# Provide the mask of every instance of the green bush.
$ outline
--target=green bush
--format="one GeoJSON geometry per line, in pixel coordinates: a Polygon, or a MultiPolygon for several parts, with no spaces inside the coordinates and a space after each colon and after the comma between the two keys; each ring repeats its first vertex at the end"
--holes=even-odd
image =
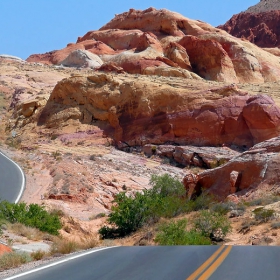
{"type": "Polygon", "coordinates": [[[185,230],[187,222],[186,218],[181,220],[176,221],[178,222],[165,223],[159,226],[159,232],[156,237],[155,240],[160,245],[169,245],[167,246],[174,245],[210,245],[211,243],[210,239],[202,235],[194,230],[188,231],[185,230]]]}
{"type": "Polygon", "coordinates": [[[265,209],[262,207],[258,207],[260,208],[256,208],[253,212],[255,216],[255,219],[260,223],[264,223],[272,219],[273,217],[274,219],[275,211],[271,209],[265,209]]]}
{"type": "Polygon", "coordinates": [[[104,226],[102,226],[98,231],[99,234],[101,239],[113,239],[118,237],[122,234],[120,234],[118,229],[114,227],[104,226]]]}
{"type": "Polygon", "coordinates": [[[118,233],[120,236],[124,236],[136,230],[142,226],[146,221],[149,215],[148,215],[151,206],[153,202],[147,192],[148,191],[144,191],[144,193],[136,193],[134,197],[126,196],[125,192],[118,193],[113,201],[114,205],[111,210],[112,210],[108,217],[108,221],[110,225],[116,226],[118,230],[113,229],[113,231],[118,233]]]}
{"type": "Polygon", "coordinates": [[[167,174],[165,174],[161,176],[156,175],[152,175],[150,181],[151,186],[152,184],[152,188],[151,192],[154,194],[157,194],[163,197],[174,196],[178,197],[183,196],[185,196],[186,191],[183,185],[180,181],[175,178],[174,178],[167,174]]]}
{"type": "Polygon", "coordinates": [[[225,236],[231,229],[230,223],[226,216],[220,215],[219,213],[207,210],[203,210],[195,220],[194,223],[196,231],[200,232],[203,236],[210,238],[211,240],[215,240],[218,241],[222,240],[225,236]]]}
{"type": "MultiPolygon", "coordinates": [[[[171,218],[183,213],[204,209],[208,209],[214,202],[214,197],[204,192],[194,200],[188,201],[186,197],[186,192],[184,187],[180,181],[167,174],[161,176],[153,175],[152,174],[150,183],[153,187],[149,190],[145,190],[141,193],[137,193],[133,196],[129,196],[124,192],[117,194],[113,202],[113,206],[107,220],[110,225],[103,227],[98,231],[102,238],[113,238],[119,236],[124,236],[140,228],[145,224],[151,224],[157,222],[160,217],[171,218]]],[[[188,233],[190,234],[195,235],[195,233],[188,233]]]]}
{"type": "Polygon", "coordinates": [[[59,230],[62,226],[58,215],[54,213],[54,214],[50,213],[45,210],[43,206],[39,206],[38,204],[33,204],[27,205],[26,203],[22,202],[18,204],[14,204],[3,200],[0,204],[0,217],[12,223],[16,223],[16,222],[24,224],[24,225],[37,228],[42,231],[47,232],[51,234],[57,235],[59,230]]]}
{"type": "Polygon", "coordinates": [[[213,205],[214,202],[215,204],[215,200],[213,196],[205,191],[203,191],[199,196],[194,199],[189,201],[188,204],[188,210],[191,211],[197,211],[202,210],[209,209],[211,205],[213,205]]]}
{"type": "Polygon", "coordinates": [[[180,197],[168,196],[166,197],[162,197],[157,199],[154,203],[154,209],[151,209],[154,217],[155,222],[159,217],[171,218],[177,216],[182,213],[188,212],[188,206],[186,201],[187,200],[180,197]]]}
{"type": "Polygon", "coordinates": [[[160,217],[173,217],[185,211],[186,205],[184,196],[185,190],[182,184],[176,179],[166,174],[160,176],[152,175],[150,182],[152,186],[152,189],[143,191],[143,193],[137,193],[133,196],[127,196],[125,192],[122,192],[116,195],[113,204],[111,211],[108,217],[109,226],[103,227],[98,231],[102,238],[112,238],[118,236],[124,236],[138,229],[145,224],[157,222],[160,217]]]}

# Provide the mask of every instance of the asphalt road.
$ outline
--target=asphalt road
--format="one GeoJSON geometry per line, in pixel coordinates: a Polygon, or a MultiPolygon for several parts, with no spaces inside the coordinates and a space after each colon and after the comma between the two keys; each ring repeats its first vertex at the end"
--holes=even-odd
{"type": "Polygon", "coordinates": [[[244,279],[261,280],[280,279],[280,247],[242,246],[161,246],[148,247],[116,247],[98,251],[89,251],[87,254],[80,257],[77,255],[72,256],[58,264],[52,264],[45,268],[39,267],[37,271],[22,275],[15,276],[5,279],[33,280],[37,279],[44,280],[59,280],[63,279],[72,280],[83,280],[87,279],[110,280],[159,280],[202,279],[228,280],[244,279]]]}
{"type": "Polygon", "coordinates": [[[21,196],[25,186],[25,179],[24,174],[20,167],[3,154],[0,151],[0,200],[6,200],[10,202],[18,202],[21,196]]]}

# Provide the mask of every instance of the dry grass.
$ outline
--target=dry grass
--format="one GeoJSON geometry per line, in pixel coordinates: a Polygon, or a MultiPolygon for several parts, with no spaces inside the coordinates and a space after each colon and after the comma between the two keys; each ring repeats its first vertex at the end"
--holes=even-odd
{"type": "Polygon", "coordinates": [[[40,260],[44,258],[47,254],[45,251],[41,250],[37,250],[37,251],[31,253],[30,256],[33,258],[31,259],[38,261],[36,260],[40,260]]]}
{"type": "Polygon", "coordinates": [[[29,227],[19,223],[14,223],[16,224],[8,224],[7,227],[8,230],[15,233],[16,234],[25,237],[30,240],[34,241],[38,241],[43,239],[44,233],[39,230],[35,228],[29,227]]]}
{"type": "Polygon", "coordinates": [[[28,253],[18,252],[10,252],[12,253],[7,253],[3,254],[0,258],[0,271],[1,271],[17,267],[28,262],[33,261],[28,253]]]}
{"type": "Polygon", "coordinates": [[[82,240],[80,244],[80,248],[85,250],[88,249],[96,247],[99,245],[99,240],[95,237],[93,236],[91,236],[87,238],[82,240]]]}
{"type": "Polygon", "coordinates": [[[50,252],[51,255],[60,254],[68,254],[74,252],[78,250],[78,247],[76,242],[69,240],[61,239],[57,238],[59,239],[55,240],[51,247],[50,252]]]}
{"type": "Polygon", "coordinates": [[[84,250],[96,247],[100,244],[97,238],[93,236],[90,236],[90,237],[83,239],[80,241],[76,241],[68,239],[57,238],[54,241],[50,250],[50,254],[52,255],[59,254],[67,254],[80,250],[84,250]]]}

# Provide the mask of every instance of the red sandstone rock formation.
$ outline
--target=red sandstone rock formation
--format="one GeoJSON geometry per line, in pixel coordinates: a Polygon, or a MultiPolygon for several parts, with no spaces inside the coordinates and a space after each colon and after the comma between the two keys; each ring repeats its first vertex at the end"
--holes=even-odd
{"type": "Polygon", "coordinates": [[[214,40],[208,39],[201,39],[197,37],[193,36],[184,36],[178,43],[184,47],[189,55],[191,64],[195,72],[199,74],[202,77],[208,80],[238,82],[232,61],[223,47],[220,43],[214,40]]]}
{"type": "Polygon", "coordinates": [[[91,123],[94,119],[104,122],[103,127],[106,123],[108,132],[115,140],[125,142],[131,146],[148,144],[146,143],[162,144],[168,141],[185,145],[189,144],[200,146],[210,145],[214,146],[226,144],[230,145],[235,144],[239,146],[250,147],[254,144],[269,138],[280,135],[280,111],[271,98],[262,95],[251,97],[240,91],[235,86],[211,87],[206,90],[189,91],[185,89],[162,85],[139,79],[135,80],[127,78],[124,81],[118,78],[103,74],[97,74],[89,77],[74,77],[63,80],[56,85],[44,110],[41,115],[39,123],[51,127],[63,122],[68,119],[78,119],[84,123],[91,123]]]}
{"type": "Polygon", "coordinates": [[[129,73],[152,75],[177,76],[197,79],[197,74],[205,79],[218,81],[235,82],[253,82],[260,83],[279,80],[280,72],[280,58],[262,50],[249,43],[233,37],[227,33],[200,21],[191,20],[177,13],[163,9],[159,10],[151,8],[142,11],[131,9],[127,12],[118,15],[98,31],[90,31],[78,39],[75,44],[68,44],[66,48],[41,55],[33,55],[26,61],[59,64],[73,51],[79,49],[91,52],[99,56],[104,63],[111,63],[129,73]]]}
{"type": "Polygon", "coordinates": [[[188,185],[188,179],[184,180],[185,186],[188,192],[192,187],[192,195],[200,193],[202,189],[205,189],[216,195],[221,199],[223,199],[230,195],[241,195],[245,192],[252,191],[274,185],[279,183],[280,177],[280,173],[275,171],[279,168],[280,137],[276,137],[260,143],[250,149],[239,156],[234,158],[224,165],[214,169],[205,171],[199,174],[198,175],[195,183],[195,187],[192,185],[188,185]]]}

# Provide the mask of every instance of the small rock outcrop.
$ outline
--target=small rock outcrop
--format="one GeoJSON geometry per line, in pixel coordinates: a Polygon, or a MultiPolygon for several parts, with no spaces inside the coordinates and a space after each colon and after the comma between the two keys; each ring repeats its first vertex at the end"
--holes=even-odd
{"type": "Polygon", "coordinates": [[[184,181],[187,191],[192,191],[192,195],[199,194],[203,189],[208,190],[220,198],[223,199],[231,195],[241,195],[247,192],[253,191],[270,186],[270,188],[279,183],[280,178],[279,172],[277,172],[280,162],[279,156],[280,148],[280,137],[276,137],[257,144],[242,154],[232,159],[227,163],[217,168],[205,171],[197,175],[195,186],[191,185],[188,185],[189,174],[184,181]]]}
{"type": "Polygon", "coordinates": [[[206,147],[184,146],[162,145],[156,146],[158,145],[148,144],[143,147],[143,151],[145,155],[149,156],[156,155],[163,158],[167,158],[178,163],[182,166],[193,166],[210,169],[217,167],[224,164],[234,157],[240,154],[239,152],[233,150],[226,147],[206,147]]]}

